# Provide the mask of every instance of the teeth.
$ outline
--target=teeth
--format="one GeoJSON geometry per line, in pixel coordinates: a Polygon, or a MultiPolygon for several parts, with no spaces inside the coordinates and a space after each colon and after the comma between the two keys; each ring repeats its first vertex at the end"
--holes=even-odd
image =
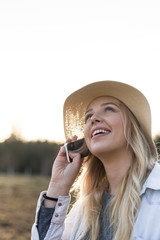
{"type": "Polygon", "coordinates": [[[102,129],[98,129],[100,130],[95,130],[92,134],[92,136],[95,136],[96,134],[103,133],[109,133],[109,131],[102,129]]]}

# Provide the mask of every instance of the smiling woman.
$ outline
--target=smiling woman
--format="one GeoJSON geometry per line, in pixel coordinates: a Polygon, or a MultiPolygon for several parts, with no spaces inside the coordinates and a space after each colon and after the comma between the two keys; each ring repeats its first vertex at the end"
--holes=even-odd
{"type": "MultiPolygon", "coordinates": [[[[123,123],[121,112],[119,107],[120,103],[116,99],[109,97],[99,97],[101,98],[97,98],[89,105],[89,109],[87,112],[85,119],[84,135],[85,137],[86,143],[89,149],[94,155],[98,157],[98,151],[100,154],[108,149],[108,151],[112,151],[111,150],[115,152],[115,146],[117,146],[121,144],[124,143],[126,149],[126,140],[124,136],[124,132],[123,123]],[[98,150],[95,151],[94,147],[98,147],[98,150]]],[[[124,149],[121,145],[121,150],[124,151],[124,149]]]]}
{"type": "Polygon", "coordinates": [[[39,199],[37,208],[36,219],[32,229],[32,240],[52,239],[73,240],[91,240],[104,239],[111,240],[160,239],[160,224],[159,220],[160,210],[160,203],[156,200],[160,198],[160,167],[157,161],[157,152],[151,136],[151,116],[150,107],[146,98],[140,91],[129,85],[119,82],[103,81],[90,84],[71,94],[66,100],[64,104],[64,128],[67,142],[71,142],[76,140],[77,136],[85,138],[85,144],[89,151],[88,157],[82,159],[79,153],[69,153],[72,163],[67,162],[65,147],[61,148],[54,162],[52,172],[51,178],[47,192],[42,192],[39,199]],[[77,201],[67,216],[70,199],[69,193],[71,189],[78,191],[77,201]],[[77,176],[80,176],[76,182],[77,176]]]}

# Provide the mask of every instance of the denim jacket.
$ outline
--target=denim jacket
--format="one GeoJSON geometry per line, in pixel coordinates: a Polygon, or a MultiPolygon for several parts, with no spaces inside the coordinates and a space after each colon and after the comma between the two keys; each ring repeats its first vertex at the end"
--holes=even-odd
{"type": "MultiPolygon", "coordinates": [[[[141,207],[134,225],[132,233],[130,240],[160,240],[160,166],[157,162],[154,167],[143,186],[140,194],[141,198],[141,207]]],[[[84,229],[84,217],[81,213],[78,206],[78,200],[71,210],[67,217],[66,217],[70,200],[70,196],[59,196],[54,213],[51,222],[49,229],[44,240],[80,240],[82,234],[84,229]]],[[[31,240],[39,240],[38,229],[37,231],[38,218],[38,214],[42,201],[44,192],[42,192],[39,198],[37,206],[35,221],[32,228],[32,235],[31,240]]]]}

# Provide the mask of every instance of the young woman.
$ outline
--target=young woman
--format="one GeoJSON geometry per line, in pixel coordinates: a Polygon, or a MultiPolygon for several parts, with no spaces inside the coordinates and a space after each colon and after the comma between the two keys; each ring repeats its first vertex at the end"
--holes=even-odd
{"type": "Polygon", "coordinates": [[[69,153],[72,160],[71,164],[67,162],[65,147],[61,148],[53,165],[51,180],[47,191],[41,194],[38,202],[35,222],[32,229],[32,240],[37,240],[41,239],[50,240],[95,240],[99,239],[114,240],[141,240],[160,240],[160,167],[157,161],[157,152],[151,136],[151,114],[148,102],[144,95],[138,90],[124,83],[112,81],[103,81],[90,84],[71,94],[66,100],[64,106],[64,126],[66,137],[68,142],[84,137],[85,141],[85,145],[89,150],[89,154],[87,158],[81,159],[80,153],[69,153]],[[70,201],[69,193],[72,187],[77,193],[77,200],[68,215],[67,214],[70,201]]]}

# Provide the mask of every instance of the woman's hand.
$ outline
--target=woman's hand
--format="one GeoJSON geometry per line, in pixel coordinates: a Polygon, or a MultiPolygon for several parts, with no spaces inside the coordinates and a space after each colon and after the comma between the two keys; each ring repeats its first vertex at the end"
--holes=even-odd
{"type": "MultiPolygon", "coordinates": [[[[70,164],[67,160],[65,151],[65,147],[63,145],[60,150],[54,162],[52,170],[52,174],[50,182],[48,189],[47,194],[49,197],[54,197],[56,198],[61,195],[61,196],[68,195],[71,187],[73,184],[79,172],[83,161],[81,158],[79,153],[69,153],[69,154],[73,161],[70,164]]],[[[47,203],[48,207],[50,207],[56,204],[51,203],[51,201],[45,200],[45,206],[47,203]]],[[[76,140],[77,138],[75,135],[72,139],[68,139],[67,142],[70,142],[76,140]]]]}

